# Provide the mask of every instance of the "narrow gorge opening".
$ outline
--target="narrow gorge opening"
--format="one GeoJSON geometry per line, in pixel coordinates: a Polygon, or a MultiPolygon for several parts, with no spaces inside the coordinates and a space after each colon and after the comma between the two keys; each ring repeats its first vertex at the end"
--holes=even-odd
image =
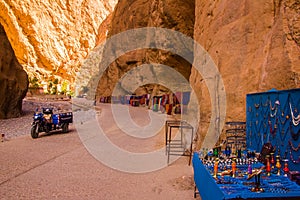
{"type": "Polygon", "coordinates": [[[7,118],[17,117],[21,116],[22,112],[22,100],[26,95],[28,87],[28,78],[27,74],[19,63],[17,59],[10,43],[7,36],[3,26],[0,23],[0,84],[1,85],[0,92],[0,96],[2,97],[0,103],[0,119],[7,118]]]}

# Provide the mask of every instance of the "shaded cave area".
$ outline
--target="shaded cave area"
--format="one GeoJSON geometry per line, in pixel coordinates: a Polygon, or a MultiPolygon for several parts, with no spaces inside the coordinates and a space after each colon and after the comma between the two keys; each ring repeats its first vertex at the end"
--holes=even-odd
{"type": "Polygon", "coordinates": [[[17,59],[7,36],[3,26],[0,23],[0,86],[1,84],[0,91],[0,119],[12,118],[21,116],[22,112],[22,100],[26,95],[28,88],[29,83],[27,74],[19,63],[17,59]]]}

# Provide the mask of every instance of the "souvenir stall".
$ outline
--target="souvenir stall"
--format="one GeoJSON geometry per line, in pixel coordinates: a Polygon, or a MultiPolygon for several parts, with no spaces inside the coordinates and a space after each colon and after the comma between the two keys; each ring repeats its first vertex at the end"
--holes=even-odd
{"type": "Polygon", "coordinates": [[[187,109],[187,105],[189,104],[191,92],[189,91],[185,91],[187,92],[176,92],[173,97],[173,103],[175,107],[175,114],[182,114],[186,113],[187,109]]]}
{"type": "Polygon", "coordinates": [[[111,96],[111,103],[114,104],[120,104],[121,102],[121,96],[111,96]]]}
{"type": "Polygon", "coordinates": [[[273,90],[262,93],[248,94],[246,97],[246,149],[240,154],[232,154],[231,149],[226,148],[221,150],[216,148],[211,151],[203,150],[194,153],[193,158],[195,189],[194,195],[200,194],[202,200],[209,199],[264,199],[268,198],[277,199],[300,199],[299,173],[300,169],[300,124],[300,89],[279,91],[273,90]]]}
{"type": "Polygon", "coordinates": [[[159,110],[160,105],[162,97],[163,96],[153,96],[152,103],[152,109],[154,112],[158,112],[159,110]]]}
{"type": "Polygon", "coordinates": [[[268,143],[273,149],[272,155],[270,159],[273,163],[274,157],[279,156],[281,160],[285,160],[287,163],[290,171],[300,171],[300,137],[299,139],[300,131],[300,89],[278,91],[274,89],[270,91],[262,93],[248,94],[246,98],[246,106],[247,110],[246,115],[247,148],[260,153],[264,144],[268,143]]]}

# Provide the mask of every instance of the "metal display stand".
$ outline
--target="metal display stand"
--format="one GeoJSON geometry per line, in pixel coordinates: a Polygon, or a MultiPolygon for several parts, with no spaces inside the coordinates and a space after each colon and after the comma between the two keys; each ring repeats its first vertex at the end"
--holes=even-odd
{"type": "Polygon", "coordinates": [[[194,132],[194,128],[190,124],[185,121],[177,120],[167,120],[165,124],[165,142],[166,148],[167,162],[169,165],[170,157],[171,155],[184,156],[189,156],[189,165],[191,164],[192,150],[192,145],[194,132]],[[190,148],[188,153],[185,152],[183,141],[183,129],[188,129],[192,131],[191,138],[190,148]],[[180,131],[180,137],[176,139],[175,140],[175,136],[172,140],[172,129],[176,129],[180,131]]]}
{"type": "Polygon", "coordinates": [[[227,148],[229,146],[233,153],[239,149],[241,150],[246,148],[246,122],[234,121],[231,122],[226,122],[227,127],[229,127],[226,130],[226,144],[227,148]]]}

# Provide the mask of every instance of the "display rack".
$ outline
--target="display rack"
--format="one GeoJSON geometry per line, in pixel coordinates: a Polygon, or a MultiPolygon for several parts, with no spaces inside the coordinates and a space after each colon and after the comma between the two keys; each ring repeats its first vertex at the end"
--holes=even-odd
{"type": "Polygon", "coordinates": [[[247,148],[254,150],[259,153],[261,151],[263,144],[270,142],[275,149],[275,155],[280,155],[280,159],[288,159],[289,170],[300,171],[300,94],[300,89],[284,90],[278,91],[273,89],[267,92],[248,94],[246,97],[246,132],[247,148]]]}
{"type": "Polygon", "coordinates": [[[239,149],[241,150],[245,150],[246,146],[246,122],[236,121],[232,121],[230,122],[226,122],[226,147],[230,147],[231,151],[235,152],[239,149]]]}

